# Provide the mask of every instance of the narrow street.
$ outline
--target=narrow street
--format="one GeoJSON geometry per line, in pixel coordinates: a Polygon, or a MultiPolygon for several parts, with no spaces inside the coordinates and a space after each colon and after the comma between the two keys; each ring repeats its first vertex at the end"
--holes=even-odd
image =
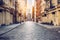
{"type": "Polygon", "coordinates": [[[5,35],[0,36],[0,40],[60,40],[60,34],[56,32],[45,28],[36,23],[29,21],[26,22],[18,27],[14,29],[9,32],[4,34],[5,35]]]}

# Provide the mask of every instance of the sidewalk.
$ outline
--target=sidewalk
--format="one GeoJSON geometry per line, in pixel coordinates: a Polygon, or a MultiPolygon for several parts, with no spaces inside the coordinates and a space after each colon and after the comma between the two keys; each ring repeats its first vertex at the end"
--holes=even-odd
{"type": "Polygon", "coordinates": [[[0,27],[0,36],[6,33],[7,33],[12,30],[16,28],[20,25],[24,23],[19,24],[21,23],[18,24],[14,24],[9,26],[4,26],[0,27]]]}
{"type": "Polygon", "coordinates": [[[49,25],[45,24],[37,23],[38,24],[41,26],[54,31],[60,31],[60,26],[49,25]]]}
{"type": "Polygon", "coordinates": [[[60,26],[57,26],[45,24],[37,23],[38,24],[47,28],[60,28],[60,26]]]}

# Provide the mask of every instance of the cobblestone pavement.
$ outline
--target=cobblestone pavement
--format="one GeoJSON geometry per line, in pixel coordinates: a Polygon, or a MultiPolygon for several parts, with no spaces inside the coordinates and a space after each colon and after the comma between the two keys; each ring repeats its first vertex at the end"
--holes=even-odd
{"type": "Polygon", "coordinates": [[[0,40],[60,40],[60,33],[58,33],[58,32],[47,29],[41,26],[40,25],[30,21],[26,22],[13,30],[9,32],[4,34],[5,35],[0,36],[0,40]]]}

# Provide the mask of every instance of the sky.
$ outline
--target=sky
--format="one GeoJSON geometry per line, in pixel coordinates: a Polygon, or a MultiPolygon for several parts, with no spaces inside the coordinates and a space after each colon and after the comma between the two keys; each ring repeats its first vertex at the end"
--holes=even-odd
{"type": "Polygon", "coordinates": [[[27,0],[27,13],[32,13],[32,7],[34,4],[34,0],[27,0]]]}
{"type": "MultiPolygon", "coordinates": [[[[27,0],[27,11],[26,9],[27,14],[30,13],[32,13],[32,7],[34,4],[34,0],[27,0]]],[[[24,8],[24,4],[25,6],[24,0],[19,1],[21,0],[18,0],[18,1],[20,4],[20,8],[24,8]]]]}

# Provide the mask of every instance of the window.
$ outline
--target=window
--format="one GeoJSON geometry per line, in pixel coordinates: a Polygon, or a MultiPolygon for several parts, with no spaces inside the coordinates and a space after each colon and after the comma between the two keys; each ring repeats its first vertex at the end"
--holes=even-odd
{"type": "Polygon", "coordinates": [[[0,9],[0,12],[4,11],[2,10],[4,9],[0,9]]]}
{"type": "Polygon", "coordinates": [[[1,5],[5,4],[3,2],[3,0],[0,0],[0,5],[1,5]]]}
{"type": "Polygon", "coordinates": [[[55,8],[55,3],[57,2],[53,2],[53,0],[50,0],[50,8],[55,8]]]}
{"type": "Polygon", "coordinates": [[[44,16],[47,16],[45,13],[44,16]]]}
{"type": "Polygon", "coordinates": [[[58,0],[58,4],[60,4],[60,0],[58,0]]]}
{"type": "Polygon", "coordinates": [[[44,14],[43,16],[42,14],[42,17],[46,17],[47,15],[48,14],[44,14]]]}
{"type": "Polygon", "coordinates": [[[55,12],[52,12],[52,14],[55,14],[55,12]]]}
{"type": "Polygon", "coordinates": [[[59,12],[60,14],[60,10],[58,10],[59,12]]]}

